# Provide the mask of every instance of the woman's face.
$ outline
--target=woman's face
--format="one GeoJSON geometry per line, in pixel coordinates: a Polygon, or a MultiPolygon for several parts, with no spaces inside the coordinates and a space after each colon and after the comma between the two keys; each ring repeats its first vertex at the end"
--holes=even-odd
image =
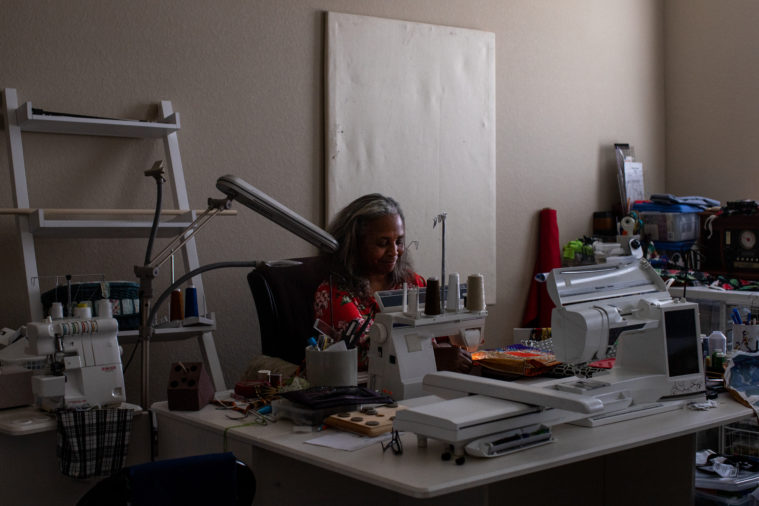
{"type": "Polygon", "coordinates": [[[405,251],[405,232],[403,220],[400,215],[393,214],[374,219],[366,224],[360,246],[362,268],[367,275],[378,274],[388,274],[392,272],[396,264],[405,251]]]}

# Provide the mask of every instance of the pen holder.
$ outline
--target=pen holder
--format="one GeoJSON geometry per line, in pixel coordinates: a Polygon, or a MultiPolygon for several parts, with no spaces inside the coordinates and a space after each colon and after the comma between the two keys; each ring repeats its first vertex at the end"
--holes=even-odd
{"type": "Polygon", "coordinates": [[[306,349],[306,376],[309,382],[313,386],[357,386],[357,348],[352,348],[347,350],[331,351],[328,349],[324,351],[306,349]]]}
{"type": "Polygon", "coordinates": [[[759,325],[735,324],[733,325],[732,342],[732,350],[735,352],[739,351],[750,352],[754,352],[759,351],[759,325]]]}

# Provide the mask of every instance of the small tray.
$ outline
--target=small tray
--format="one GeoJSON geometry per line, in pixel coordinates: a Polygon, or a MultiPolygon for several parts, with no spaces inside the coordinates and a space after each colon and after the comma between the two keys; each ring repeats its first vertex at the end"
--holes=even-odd
{"type": "Polygon", "coordinates": [[[324,422],[326,425],[367,436],[375,436],[389,432],[392,430],[393,421],[398,410],[403,409],[403,406],[393,405],[384,405],[373,408],[367,408],[357,411],[345,411],[329,416],[324,422]]]}

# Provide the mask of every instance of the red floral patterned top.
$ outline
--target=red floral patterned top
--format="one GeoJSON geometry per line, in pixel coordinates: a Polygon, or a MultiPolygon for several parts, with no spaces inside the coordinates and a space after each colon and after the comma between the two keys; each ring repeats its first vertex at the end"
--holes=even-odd
{"type": "MultiPolygon", "coordinates": [[[[373,297],[359,297],[352,294],[348,288],[339,283],[333,283],[331,298],[329,282],[324,280],[317,288],[314,301],[314,307],[315,317],[331,325],[341,335],[353,320],[357,320],[357,331],[366,325],[363,331],[357,336],[358,360],[358,370],[364,370],[368,368],[369,331],[373,321],[373,316],[380,308],[373,297]],[[332,319],[334,315],[334,323],[332,319]]],[[[408,286],[425,287],[426,283],[425,279],[413,272],[413,279],[408,286]]],[[[400,289],[403,285],[397,285],[391,289],[400,289]]]]}

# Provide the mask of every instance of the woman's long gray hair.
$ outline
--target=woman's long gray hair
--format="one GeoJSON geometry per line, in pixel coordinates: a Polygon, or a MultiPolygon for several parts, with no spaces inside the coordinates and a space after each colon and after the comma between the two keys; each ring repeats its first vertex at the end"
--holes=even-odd
{"type": "MultiPolygon", "coordinates": [[[[399,215],[405,227],[405,218],[398,202],[391,198],[377,193],[371,193],[358,198],[346,206],[337,214],[328,227],[328,232],[334,236],[339,244],[338,250],[332,253],[334,270],[341,274],[349,289],[362,296],[370,295],[370,288],[368,280],[361,271],[360,245],[365,233],[366,226],[369,222],[388,215],[399,215]]],[[[398,284],[411,279],[412,267],[407,251],[398,260],[391,275],[393,285],[398,284]]]]}

